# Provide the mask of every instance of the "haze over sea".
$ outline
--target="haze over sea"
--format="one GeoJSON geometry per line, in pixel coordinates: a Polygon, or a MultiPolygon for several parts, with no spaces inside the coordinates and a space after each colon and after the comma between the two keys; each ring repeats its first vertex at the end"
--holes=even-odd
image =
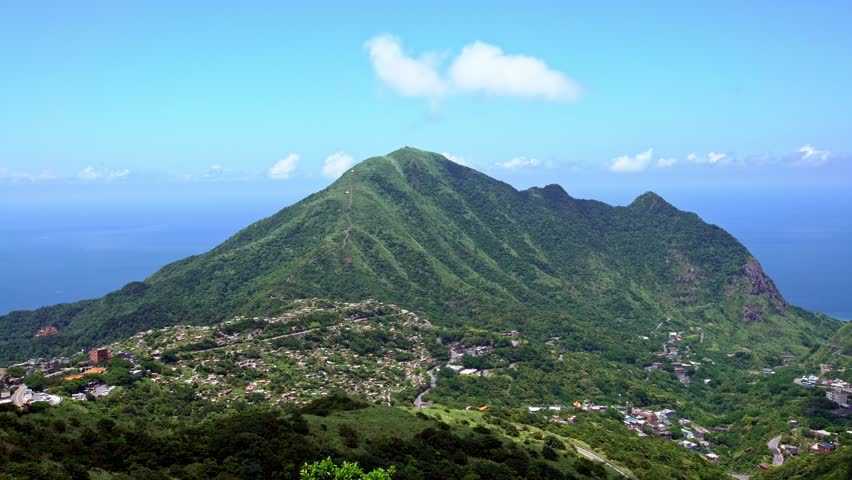
{"type": "MultiPolygon", "coordinates": [[[[166,263],[207,251],[252,222],[269,215],[310,193],[309,186],[298,189],[263,188],[253,191],[224,189],[213,204],[208,195],[192,196],[192,192],[153,194],[149,191],[127,192],[126,185],[107,195],[68,194],[61,203],[52,193],[29,190],[24,194],[0,191],[0,313],[98,297],[131,281],[144,279],[166,263]]],[[[657,191],[678,208],[698,213],[704,220],[724,228],[751,249],[790,303],[846,320],[852,319],[852,296],[850,290],[852,217],[847,206],[852,205],[852,192],[839,187],[819,190],[757,191],[741,188],[722,193],[707,191],[657,191]]],[[[623,206],[642,191],[580,191],[564,184],[569,193],[578,198],[594,198],[623,206]]]]}

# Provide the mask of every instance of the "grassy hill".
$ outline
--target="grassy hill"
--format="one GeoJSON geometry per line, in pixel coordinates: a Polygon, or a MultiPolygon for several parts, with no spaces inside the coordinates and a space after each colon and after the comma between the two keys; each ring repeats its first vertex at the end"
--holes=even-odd
{"type": "Polygon", "coordinates": [[[841,322],[788,305],[745,247],[719,227],[705,223],[695,214],[680,211],[652,192],[643,194],[627,207],[613,207],[600,202],[574,199],[556,184],[522,191],[432,153],[406,147],[381,157],[370,158],[355,166],[329,187],[242,230],[210,252],[169,264],[143,282],[134,282],[102,298],[0,316],[0,362],[73,351],[131,335],[139,330],[187,322],[200,324],[216,322],[240,314],[274,313],[285,299],[317,297],[356,301],[371,297],[425,313],[439,325],[484,327],[494,330],[520,329],[533,338],[572,333],[588,351],[605,351],[623,346],[667,317],[672,326],[700,326],[720,350],[746,347],[755,355],[802,354],[831,336],[841,322]],[[53,325],[60,331],[55,335],[33,339],[37,329],[53,325]]]}

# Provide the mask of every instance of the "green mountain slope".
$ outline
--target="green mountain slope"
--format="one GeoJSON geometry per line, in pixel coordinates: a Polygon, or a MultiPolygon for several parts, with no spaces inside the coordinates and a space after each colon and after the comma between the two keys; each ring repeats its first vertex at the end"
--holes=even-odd
{"type": "Polygon", "coordinates": [[[374,298],[420,311],[442,324],[521,329],[528,335],[576,334],[593,350],[621,343],[651,329],[666,317],[676,326],[701,326],[722,349],[746,346],[753,352],[798,354],[831,336],[841,322],[788,305],[745,247],[721,228],[704,223],[696,214],[681,212],[653,193],[645,193],[627,207],[613,207],[600,202],[574,199],[556,184],[522,191],[437,155],[408,147],[361,162],[329,187],[241,231],[212,251],[170,264],[143,282],[135,282],[102,298],[0,316],[0,362],[88,347],[145,329],[184,322],[209,323],[240,314],[274,312],[280,300],[315,296],[344,300],[374,298]],[[37,329],[55,324],[59,334],[33,339],[37,329]]]}

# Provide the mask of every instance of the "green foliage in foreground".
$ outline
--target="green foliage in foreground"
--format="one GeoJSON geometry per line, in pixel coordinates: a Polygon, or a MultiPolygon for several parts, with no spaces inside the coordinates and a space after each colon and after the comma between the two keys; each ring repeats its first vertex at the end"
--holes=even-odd
{"type": "MultiPolygon", "coordinates": [[[[117,390],[109,398],[81,404],[68,401],[54,408],[24,415],[0,411],[0,479],[299,479],[306,466],[320,461],[319,467],[307,467],[307,473],[325,472],[322,459],[332,458],[334,462],[358,462],[365,478],[380,478],[396,469],[393,479],[604,479],[613,477],[598,465],[591,466],[571,452],[543,452],[541,444],[523,444],[508,436],[466,425],[452,425],[430,417],[416,416],[394,407],[370,406],[350,409],[354,405],[342,398],[309,405],[305,411],[320,411],[326,416],[307,415],[299,410],[240,404],[228,408],[193,399],[190,388],[173,387],[169,389],[145,381],[117,390]]],[[[349,464],[342,471],[357,471],[349,464]]]]}
{"type": "Polygon", "coordinates": [[[368,472],[364,472],[356,462],[344,462],[340,465],[336,465],[329,456],[326,459],[303,466],[300,472],[300,480],[390,480],[395,472],[396,468],[392,466],[386,470],[381,468],[368,472]]]}

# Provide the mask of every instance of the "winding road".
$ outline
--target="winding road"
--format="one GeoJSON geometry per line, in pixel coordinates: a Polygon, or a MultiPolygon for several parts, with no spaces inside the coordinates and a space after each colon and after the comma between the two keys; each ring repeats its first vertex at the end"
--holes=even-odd
{"type": "Polygon", "coordinates": [[[437,381],[437,377],[434,373],[440,368],[436,366],[429,370],[428,374],[430,378],[430,386],[418,394],[413,403],[415,408],[423,408],[423,402],[422,397],[432,391],[436,386],[437,381]]]}
{"type": "Polygon", "coordinates": [[[782,435],[776,435],[778,436],[771,438],[767,444],[768,448],[773,452],[773,456],[772,466],[779,466],[783,464],[784,460],[783,456],[778,448],[782,435]]]}
{"type": "Polygon", "coordinates": [[[18,388],[14,394],[12,398],[14,405],[21,409],[26,402],[26,393],[28,389],[25,384],[21,384],[18,388]]]}
{"type": "Polygon", "coordinates": [[[591,460],[603,463],[611,468],[624,477],[629,479],[636,480],[633,476],[629,474],[620,468],[594,452],[584,448],[577,445],[574,445],[578,453],[591,460]]]}

